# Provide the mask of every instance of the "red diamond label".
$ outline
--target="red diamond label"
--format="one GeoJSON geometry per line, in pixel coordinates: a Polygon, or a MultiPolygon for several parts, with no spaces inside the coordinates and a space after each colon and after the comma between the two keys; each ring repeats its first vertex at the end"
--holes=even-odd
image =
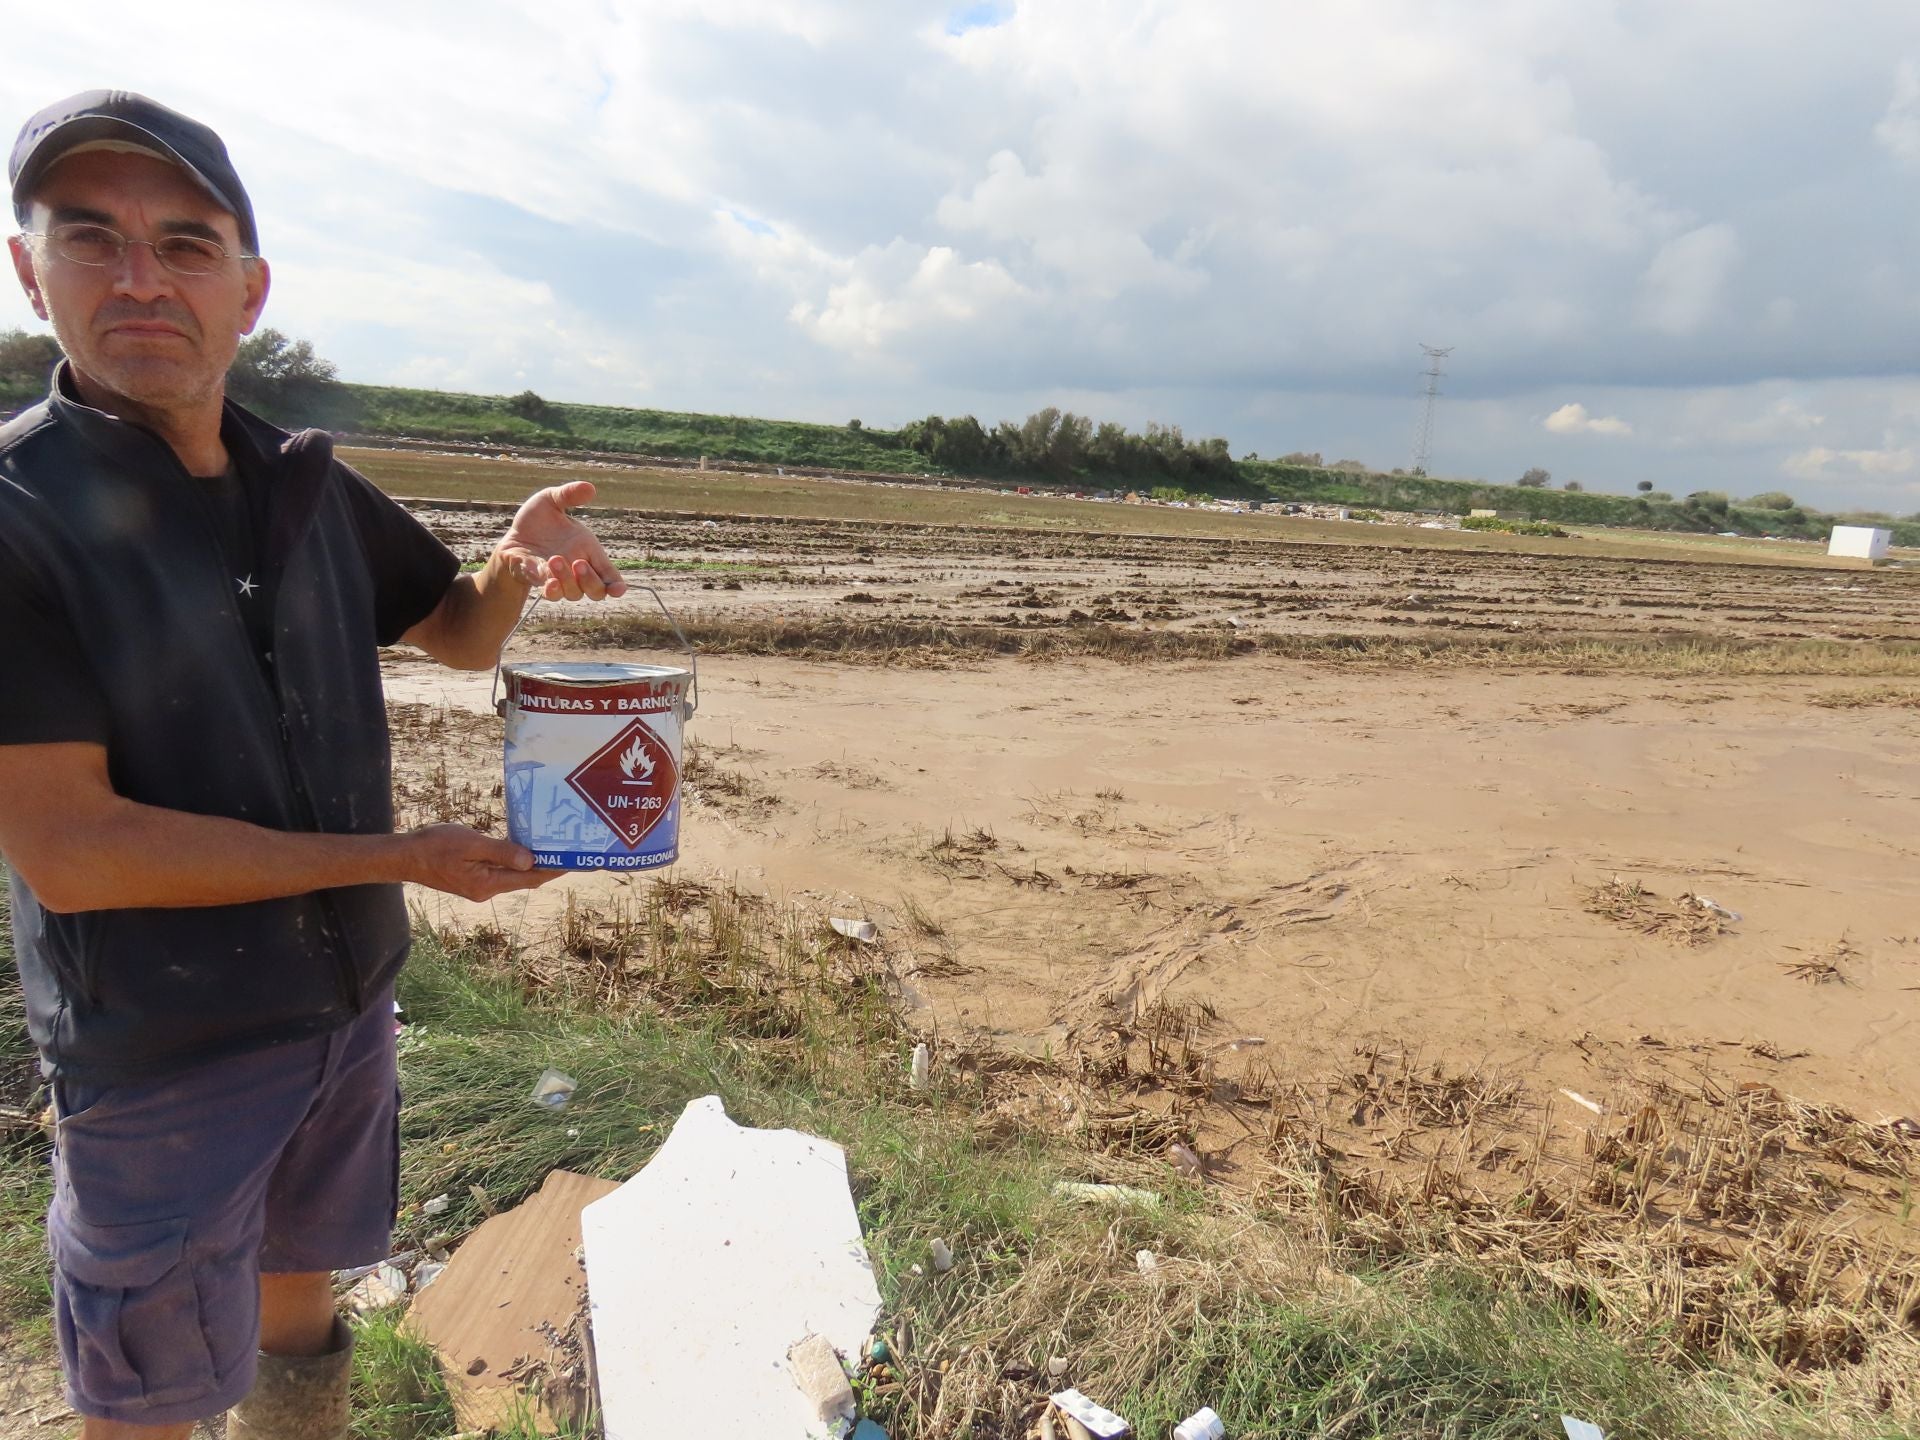
{"type": "Polygon", "coordinates": [[[666,816],[677,791],[678,773],[671,752],[651,728],[636,718],[567,776],[569,786],[591,806],[630,850],[666,816]]]}

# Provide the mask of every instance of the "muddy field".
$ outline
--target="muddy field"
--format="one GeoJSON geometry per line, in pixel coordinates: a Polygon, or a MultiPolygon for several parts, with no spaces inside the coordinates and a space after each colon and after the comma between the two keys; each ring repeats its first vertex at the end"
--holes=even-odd
{"type": "MultiPolygon", "coordinates": [[[[1287,543],[1266,539],[1017,533],[985,527],[887,525],[827,520],[623,515],[601,521],[604,537],[618,558],[656,563],[677,608],[690,616],[773,618],[821,616],[1046,628],[1091,623],[1181,631],[1229,629],[1246,633],[1460,634],[1478,632],[1627,637],[1708,635],[1753,640],[1920,640],[1920,570],[1761,566],[1426,548],[1385,544],[1287,543]]],[[[497,533],[501,517],[491,512],[423,507],[422,514],[457,549],[478,560],[497,533]]]]}
{"type": "MultiPolygon", "coordinates": [[[[1920,1157],[1920,834],[1920,685],[1819,674],[1578,673],[1545,665],[1250,658],[1180,664],[1005,660],[911,667],[730,656],[706,660],[680,875],[826,914],[872,917],[905,1006],[946,1065],[980,1085],[981,1124],[1071,1129],[1113,1153],[1194,1162],[1213,1181],[1256,1189],[1302,1167],[1331,1176],[1354,1210],[1623,1217],[1689,1243],[1837,1244],[1795,1273],[1835,1266],[1857,1295],[1912,1282],[1920,1243],[1911,1197],[1920,1157]]],[[[1362,634],[1500,631],[1608,638],[1828,641],[1911,675],[1916,575],[1211,539],[1018,535],[980,529],[626,516],[602,525],[611,548],[685,616],[834,624],[853,612],[952,625],[1362,634]]],[[[456,677],[397,651],[389,668],[407,815],[498,825],[498,723],[487,711],[488,677],[456,677]]],[[[548,944],[565,910],[615,922],[648,883],[594,875],[483,908],[423,897],[432,914],[548,944]]],[[[427,519],[464,552],[485,546],[497,515],[428,510],[427,519]]],[[[585,648],[564,627],[517,638],[515,655],[644,657],[585,648]]]]}

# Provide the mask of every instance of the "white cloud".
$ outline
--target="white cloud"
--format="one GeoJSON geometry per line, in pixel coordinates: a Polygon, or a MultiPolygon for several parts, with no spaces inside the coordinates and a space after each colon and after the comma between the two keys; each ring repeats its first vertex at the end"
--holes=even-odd
{"type": "Polygon", "coordinates": [[[1854,477],[1885,481],[1913,474],[1920,465],[1920,454],[1911,444],[1897,447],[1837,450],[1825,447],[1813,447],[1791,454],[1782,463],[1782,472],[1792,477],[1805,480],[1827,480],[1854,477]]]}
{"type": "Polygon", "coordinates": [[[1909,168],[1920,170],[1920,65],[1912,59],[1904,59],[1896,67],[1892,97],[1885,112],[1874,128],[1875,139],[1898,161],[1909,168]]]}
{"type": "MultiPolygon", "coordinates": [[[[214,0],[206,23],[184,31],[136,0],[96,0],[87,7],[15,6],[0,109],[17,119],[60,94],[103,82],[146,90],[218,124],[253,187],[278,284],[267,322],[311,338],[355,375],[710,409],[895,421],[932,411],[1012,418],[1065,396],[1089,413],[1228,435],[1237,450],[1322,449],[1404,464],[1423,341],[1454,346],[1434,463],[1452,473],[1504,474],[1537,462],[1542,433],[1604,437],[1626,476],[1734,489],[1824,441],[1811,488],[1865,485],[1920,439],[1897,407],[1919,394],[1920,268],[1908,188],[1889,184],[1883,156],[1920,168],[1920,9],[1910,0],[1852,0],[1844,28],[1797,0],[1750,0],[1731,27],[1726,6],[1299,0],[1050,0],[1046,5],[954,0],[336,0],[300,8],[214,0]]],[[[33,321],[19,300],[0,303],[0,327],[33,321]]]]}
{"type": "Polygon", "coordinates": [[[1619,437],[1632,435],[1632,426],[1618,417],[1604,417],[1590,416],[1582,403],[1571,402],[1563,405],[1544,418],[1541,423],[1543,428],[1555,434],[1570,435],[1586,434],[1619,437]]]}
{"type": "Polygon", "coordinates": [[[1636,324],[1672,337],[1695,335],[1713,316],[1741,251],[1739,240],[1730,224],[1716,223],[1695,228],[1664,243],[1654,256],[1643,275],[1635,309],[1636,324]]]}
{"type": "Polygon", "coordinates": [[[818,307],[802,299],[790,311],[793,320],[824,343],[838,350],[869,352],[881,350],[900,337],[913,336],[923,341],[937,339],[940,333],[965,328],[1023,294],[1021,286],[997,262],[965,261],[949,246],[917,247],[901,240],[866,251],[841,268],[844,277],[831,284],[818,307]]]}

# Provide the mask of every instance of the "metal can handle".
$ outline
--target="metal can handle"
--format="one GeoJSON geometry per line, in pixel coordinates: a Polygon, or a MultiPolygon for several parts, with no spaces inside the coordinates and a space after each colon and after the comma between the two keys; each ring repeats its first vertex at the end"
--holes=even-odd
{"type": "Polygon", "coordinates": [[[628,588],[642,590],[651,595],[671,629],[688,661],[690,680],[687,695],[682,707],[682,721],[692,717],[698,710],[698,679],[697,652],[682,630],[678,622],[657,591],[651,586],[637,585],[628,588]]]}
{"type": "MultiPolygon", "coordinates": [[[[698,680],[697,653],[657,590],[650,586],[630,585],[628,589],[644,591],[652,597],[666,620],[688,661],[690,680],[686,699],[682,703],[681,723],[693,716],[698,708],[698,680]]],[[[540,596],[534,595],[502,643],[500,656],[496,658],[490,704],[495,713],[504,717],[506,712],[506,701],[499,695],[505,649],[540,602],[540,596]]]]}

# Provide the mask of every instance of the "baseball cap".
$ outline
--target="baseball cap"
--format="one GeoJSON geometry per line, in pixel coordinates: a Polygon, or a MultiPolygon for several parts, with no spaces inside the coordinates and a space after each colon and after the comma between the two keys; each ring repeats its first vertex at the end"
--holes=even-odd
{"type": "Polygon", "coordinates": [[[150,154],[180,167],[209,195],[236,218],[244,249],[256,254],[260,246],[250,201],[218,134],[205,125],[144,96],[129,91],[100,89],[82,92],[48,106],[26,122],[14,144],[9,163],[14,212],[21,225],[27,224],[30,198],[44,175],[58,160],[81,150],[107,148],[150,154]]]}

